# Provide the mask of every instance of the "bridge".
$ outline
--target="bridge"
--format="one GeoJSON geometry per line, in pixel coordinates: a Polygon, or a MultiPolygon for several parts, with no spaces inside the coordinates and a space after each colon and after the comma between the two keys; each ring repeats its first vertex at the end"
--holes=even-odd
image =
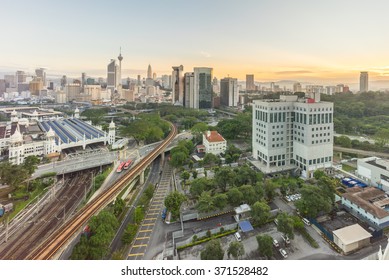
{"type": "Polygon", "coordinates": [[[333,146],[333,150],[336,151],[355,154],[371,157],[372,156],[383,158],[389,158],[389,154],[387,153],[378,152],[361,150],[350,148],[345,148],[337,146],[333,146]]]}
{"type": "MultiPolygon", "coordinates": [[[[55,172],[60,175],[98,167],[102,168],[103,166],[108,165],[120,160],[126,160],[130,157],[134,162],[148,155],[155,148],[163,143],[163,141],[158,142],[143,146],[136,149],[128,150],[111,151],[97,150],[75,154],[67,159],[39,166],[31,178],[34,179],[50,172],[55,172]]],[[[165,152],[169,151],[177,145],[178,141],[192,138],[191,134],[185,131],[184,133],[178,134],[172,142],[166,147],[165,152]]]]}

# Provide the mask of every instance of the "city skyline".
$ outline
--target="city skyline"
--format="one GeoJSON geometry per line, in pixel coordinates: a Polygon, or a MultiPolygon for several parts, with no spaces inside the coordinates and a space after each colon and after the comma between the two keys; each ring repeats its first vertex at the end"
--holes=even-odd
{"type": "Polygon", "coordinates": [[[192,5],[188,14],[189,3],[173,0],[168,3],[157,1],[142,2],[138,1],[82,2],[68,1],[65,6],[45,0],[16,2],[5,0],[2,4],[3,14],[0,23],[7,28],[7,41],[0,46],[0,72],[13,72],[20,70],[32,72],[37,68],[44,67],[50,75],[80,76],[83,71],[92,76],[105,76],[106,66],[112,58],[116,60],[120,46],[123,57],[122,76],[134,78],[140,73],[144,78],[149,63],[157,75],[170,74],[172,65],[184,65],[185,69],[197,67],[213,67],[215,76],[220,79],[228,76],[244,80],[246,74],[254,74],[256,81],[295,80],[316,83],[357,83],[360,71],[368,71],[370,80],[389,80],[389,55],[386,51],[389,41],[383,34],[385,26],[385,12],[389,6],[385,1],[374,1],[367,3],[361,1],[345,2],[330,1],[315,3],[300,0],[289,3],[277,1],[204,1],[203,5],[192,5]],[[112,21],[103,20],[108,14],[112,15],[112,21]]]}

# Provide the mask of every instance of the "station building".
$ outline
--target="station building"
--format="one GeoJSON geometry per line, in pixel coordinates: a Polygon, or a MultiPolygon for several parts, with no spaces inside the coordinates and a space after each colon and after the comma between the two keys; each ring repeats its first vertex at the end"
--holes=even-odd
{"type": "Polygon", "coordinates": [[[85,149],[87,145],[100,143],[112,145],[115,141],[116,131],[115,123],[111,120],[108,133],[101,130],[101,128],[93,126],[90,122],[85,122],[79,119],[79,115],[76,111],[74,117],[66,118],[58,116],[43,120],[31,119],[19,119],[15,110],[11,115],[11,122],[0,126],[0,151],[2,158],[7,158],[13,164],[19,164],[23,163],[26,157],[34,155],[39,157],[48,156],[61,153],[65,149],[79,147],[85,149]]]}

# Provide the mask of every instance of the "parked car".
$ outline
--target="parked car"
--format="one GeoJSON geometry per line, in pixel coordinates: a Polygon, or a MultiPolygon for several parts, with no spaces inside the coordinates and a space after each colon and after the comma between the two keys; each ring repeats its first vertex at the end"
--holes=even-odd
{"type": "Polygon", "coordinates": [[[288,236],[289,235],[282,235],[282,238],[287,246],[288,245],[290,244],[290,240],[288,236]]]}
{"type": "Polygon", "coordinates": [[[286,251],[284,250],[286,249],[280,248],[279,251],[283,258],[287,258],[288,256],[286,251]]]}
{"type": "Polygon", "coordinates": [[[241,241],[241,237],[239,233],[240,232],[236,232],[234,235],[237,241],[241,241]]]}
{"type": "Polygon", "coordinates": [[[277,249],[279,246],[279,242],[275,239],[273,239],[273,244],[277,249]]]}

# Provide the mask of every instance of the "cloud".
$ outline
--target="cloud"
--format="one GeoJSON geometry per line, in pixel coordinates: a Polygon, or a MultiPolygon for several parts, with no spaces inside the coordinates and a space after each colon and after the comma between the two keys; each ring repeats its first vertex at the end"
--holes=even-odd
{"type": "Polygon", "coordinates": [[[201,56],[202,56],[206,58],[208,58],[212,57],[210,53],[203,51],[200,52],[201,56]]]}
{"type": "Polygon", "coordinates": [[[275,74],[280,75],[301,74],[310,74],[314,73],[312,71],[304,70],[293,70],[289,71],[282,71],[274,72],[275,74]]]}

